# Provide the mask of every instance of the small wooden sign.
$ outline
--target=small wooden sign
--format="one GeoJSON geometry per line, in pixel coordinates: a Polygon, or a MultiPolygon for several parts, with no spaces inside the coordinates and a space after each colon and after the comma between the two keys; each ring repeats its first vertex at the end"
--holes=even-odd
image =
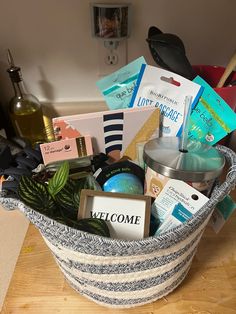
{"type": "Polygon", "coordinates": [[[98,191],[84,189],[81,191],[80,202],[80,207],[78,213],[78,219],[95,217],[106,221],[112,238],[115,238],[131,240],[141,239],[149,236],[150,213],[151,205],[151,199],[149,196],[139,195],[134,195],[122,193],[117,193],[98,191]]]}

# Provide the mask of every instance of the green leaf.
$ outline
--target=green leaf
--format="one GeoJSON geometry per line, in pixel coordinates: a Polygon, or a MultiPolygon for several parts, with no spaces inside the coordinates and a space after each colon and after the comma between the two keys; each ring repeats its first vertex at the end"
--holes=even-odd
{"type": "Polygon", "coordinates": [[[69,176],[69,163],[66,161],[64,161],[60,167],[56,172],[53,177],[49,180],[48,185],[48,190],[50,194],[54,197],[57,193],[61,191],[61,190],[65,185],[69,176]]]}
{"type": "Polygon", "coordinates": [[[77,219],[77,215],[79,206],[79,203],[75,202],[74,197],[75,190],[77,182],[76,181],[69,178],[66,183],[64,187],[61,189],[60,193],[57,193],[54,198],[56,202],[63,210],[64,215],[66,215],[71,218],[76,219],[77,219]]]}
{"type": "Polygon", "coordinates": [[[80,198],[81,190],[84,189],[98,189],[98,184],[96,184],[95,179],[90,175],[85,176],[87,177],[83,177],[79,179],[74,180],[69,177],[65,185],[54,197],[54,199],[57,204],[61,209],[61,214],[62,212],[63,217],[67,217],[74,220],[77,220],[78,211],[80,203],[80,198]]]}
{"type": "Polygon", "coordinates": [[[72,222],[71,227],[72,227],[79,230],[89,232],[89,233],[98,235],[106,237],[110,237],[110,232],[108,227],[105,221],[101,219],[93,218],[85,218],[80,220],[72,222]]]}
{"type": "Polygon", "coordinates": [[[40,212],[48,215],[51,216],[56,209],[56,204],[55,204],[53,199],[49,193],[45,184],[36,181],[31,178],[26,176],[22,176],[19,183],[18,190],[18,194],[20,199],[27,205],[40,212]]]}

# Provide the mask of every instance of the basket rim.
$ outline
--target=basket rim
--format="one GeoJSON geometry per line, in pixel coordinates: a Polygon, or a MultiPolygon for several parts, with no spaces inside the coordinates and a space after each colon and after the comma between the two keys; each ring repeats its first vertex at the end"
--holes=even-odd
{"type": "Polygon", "coordinates": [[[38,212],[25,204],[19,200],[18,205],[19,209],[25,212],[27,217],[27,213],[33,213],[36,219],[42,220],[42,217],[47,223],[49,225],[59,226],[63,230],[70,232],[70,235],[81,237],[85,238],[89,240],[101,240],[105,244],[119,243],[120,244],[124,243],[128,245],[133,245],[137,244],[141,245],[145,245],[153,243],[153,241],[158,242],[162,242],[168,240],[173,237],[173,235],[186,233],[189,229],[193,229],[197,222],[201,222],[206,219],[213,209],[213,208],[209,207],[209,202],[214,204],[218,202],[214,201],[212,202],[210,198],[209,201],[193,216],[185,223],[168,230],[156,236],[151,236],[141,239],[132,240],[113,238],[106,237],[94,234],[84,231],[73,228],[63,224],[43,214],[38,212]]]}
{"type": "MultiPolygon", "coordinates": [[[[177,235],[181,235],[182,237],[187,234],[191,230],[196,230],[199,225],[209,217],[213,211],[216,204],[220,201],[235,187],[236,181],[236,171],[235,167],[236,163],[236,155],[231,149],[217,144],[216,148],[226,156],[228,160],[231,165],[227,174],[226,179],[219,187],[214,188],[211,196],[207,203],[200,208],[189,220],[182,224],[166,231],[156,236],[150,236],[142,239],[134,240],[118,239],[110,238],[94,234],[76,229],[63,224],[33,209],[18,199],[17,198],[0,196],[0,202],[3,206],[8,204],[15,207],[20,209],[27,217],[32,222],[29,216],[32,214],[40,220],[44,220],[48,225],[56,225],[62,230],[70,232],[70,235],[81,237],[85,238],[89,240],[99,240],[106,244],[118,243],[122,245],[122,243],[128,245],[133,245],[137,244],[142,245],[146,245],[150,244],[154,242],[161,242],[165,241],[170,242],[170,238],[174,237],[177,235]]],[[[37,225],[33,222],[37,226],[37,225]]]]}

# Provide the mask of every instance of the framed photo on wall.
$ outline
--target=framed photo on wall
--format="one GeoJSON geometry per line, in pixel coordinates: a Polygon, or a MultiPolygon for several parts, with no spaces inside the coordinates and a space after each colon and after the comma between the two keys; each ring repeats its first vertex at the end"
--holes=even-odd
{"type": "Polygon", "coordinates": [[[97,218],[105,220],[108,226],[112,238],[115,238],[131,240],[141,239],[149,236],[149,231],[151,203],[151,199],[149,196],[139,195],[134,195],[122,193],[117,193],[98,191],[84,189],[81,191],[80,206],[78,213],[78,219],[87,218],[97,218]]]}

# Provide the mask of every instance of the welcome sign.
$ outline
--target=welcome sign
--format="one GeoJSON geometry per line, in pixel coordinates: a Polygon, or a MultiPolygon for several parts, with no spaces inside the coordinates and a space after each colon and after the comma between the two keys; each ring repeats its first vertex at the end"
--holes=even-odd
{"type": "Polygon", "coordinates": [[[150,212],[151,204],[151,198],[143,195],[134,195],[122,193],[117,193],[88,190],[82,190],[81,193],[80,206],[78,216],[79,219],[86,218],[96,218],[103,219],[107,224],[112,238],[115,238],[131,240],[141,239],[149,235],[150,212]]]}

